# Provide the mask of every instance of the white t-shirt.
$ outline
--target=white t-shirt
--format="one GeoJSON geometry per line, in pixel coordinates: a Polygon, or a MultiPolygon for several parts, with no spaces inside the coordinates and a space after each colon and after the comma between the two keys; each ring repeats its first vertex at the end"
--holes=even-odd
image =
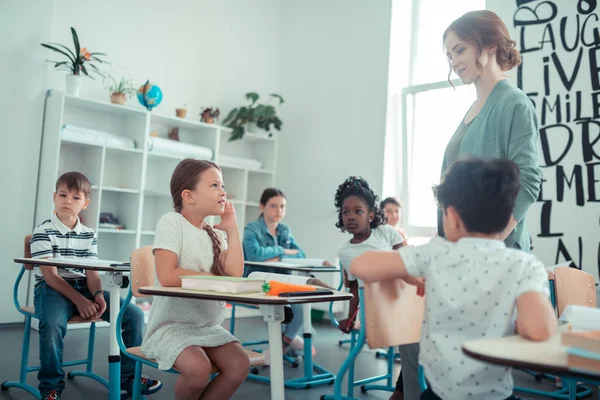
{"type": "Polygon", "coordinates": [[[514,320],[517,298],[525,292],[534,291],[550,294],[547,273],[542,263],[532,255],[518,250],[507,248],[502,241],[475,238],[464,238],[455,243],[436,237],[423,246],[404,247],[399,250],[410,276],[425,277],[426,307],[420,343],[420,362],[433,391],[440,397],[446,399],[504,399],[512,395],[513,383],[510,368],[492,366],[469,358],[462,353],[461,347],[465,341],[484,338],[498,338],[514,334],[514,320]]]}
{"type": "Polygon", "coordinates": [[[403,243],[404,239],[400,233],[396,229],[389,225],[381,225],[378,227],[371,230],[371,235],[364,241],[362,243],[354,244],[350,240],[341,247],[338,253],[342,266],[346,272],[348,279],[352,281],[357,279],[350,272],[350,265],[353,259],[358,256],[367,251],[374,250],[387,251],[392,250],[393,246],[403,243]]]}

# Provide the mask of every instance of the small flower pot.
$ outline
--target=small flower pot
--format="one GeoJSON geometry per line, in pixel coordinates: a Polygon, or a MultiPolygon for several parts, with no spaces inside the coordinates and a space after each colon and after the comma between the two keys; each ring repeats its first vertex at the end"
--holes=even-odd
{"type": "Polygon", "coordinates": [[[126,95],[123,93],[112,93],[110,99],[112,104],[118,104],[122,105],[126,103],[126,95]]]}
{"type": "Polygon", "coordinates": [[[79,75],[72,75],[72,74],[66,76],[66,94],[69,95],[75,96],[79,96],[81,84],[81,76],[79,75]]]}
{"type": "Polygon", "coordinates": [[[187,113],[187,111],[186,109],[178,108],[174,111],[176,111],[176,116],[180,118],[185,118],[187,113]]]}

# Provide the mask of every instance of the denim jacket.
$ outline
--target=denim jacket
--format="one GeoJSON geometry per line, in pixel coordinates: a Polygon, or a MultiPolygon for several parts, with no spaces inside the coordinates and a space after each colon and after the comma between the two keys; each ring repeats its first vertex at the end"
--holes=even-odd
{"type": "Polygon", "coordinates": [[[263,261],[274,258],[303,258],[307,257],[297,244],[294,239],[287,224],[280,223],[277,228],[277,237],[275,237],[269,232],[263,217],[262,216],[256,221],[252,222],[247,225],[244,231],[243,246],[245,260],[250,261],[263,261]],[[284,249],[296,249],[300,251],[295,255],[284,255],[284,249]]]}

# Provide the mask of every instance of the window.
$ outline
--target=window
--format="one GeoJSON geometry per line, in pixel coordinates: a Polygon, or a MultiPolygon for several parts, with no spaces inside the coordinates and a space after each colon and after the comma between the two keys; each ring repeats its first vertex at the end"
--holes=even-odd
{"type": "Polygon", "coordinates": [[[403,226],[410,236],[433,236],[437,225],[437,210],[431,187],[439,181],[445,147],[476,96],[474,87],[463,87],[453,74],[451,78],[456,88],[452,87],[447,80],[449,68],[442,42],[443,32],[451,22],[466,12],[485,8],[485,0],[440,1],[436,0],[413,0],[411,11],[405,5],[400,7],[398,2],[393,2],[389,90],[388,111],[388,126],[386,138],[386,154],[384,172],[384,196],[395,195],[402,200],[404,208],[403,226]],[[406,23],[408,18],[412,27],[408,36],[398,34],[397,24],[406,23]],[[400,57],[393,52],[397,48],[409,49],[400,57]],[[407,67],[395,67],[392,63],[398,64],[399,57],[407,67]]]}

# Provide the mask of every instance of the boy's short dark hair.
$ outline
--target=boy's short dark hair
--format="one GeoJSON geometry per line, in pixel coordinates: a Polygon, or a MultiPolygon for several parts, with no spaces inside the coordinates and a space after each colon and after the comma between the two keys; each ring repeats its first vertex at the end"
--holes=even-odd
{"type": "Polygon", "coordinates": [[[444,176],[441,183],[434,187],[434,195],[438,204],[444,211],[450,206],[455,208],[463,222],[467,231],[480,233],[491,234],[502,232],[508,224],[515,205],[520,186],[519,177],[519,168],[514,162],[504,159],[483,160],[479,159],[470,159],[456,162],[452,165],[444,176]]]}
{"type": "Polygon", "coordinates": [[[79,192],[83,192],[86,198],[89,198],[91,194],[91,186],[90,182],[86,176],[79,172],[72,171],[74,172],[67,172],[60,176],[56,182],[55,191],[58,191],[59,187],[65,185],[69,191],[79,192]]]}

